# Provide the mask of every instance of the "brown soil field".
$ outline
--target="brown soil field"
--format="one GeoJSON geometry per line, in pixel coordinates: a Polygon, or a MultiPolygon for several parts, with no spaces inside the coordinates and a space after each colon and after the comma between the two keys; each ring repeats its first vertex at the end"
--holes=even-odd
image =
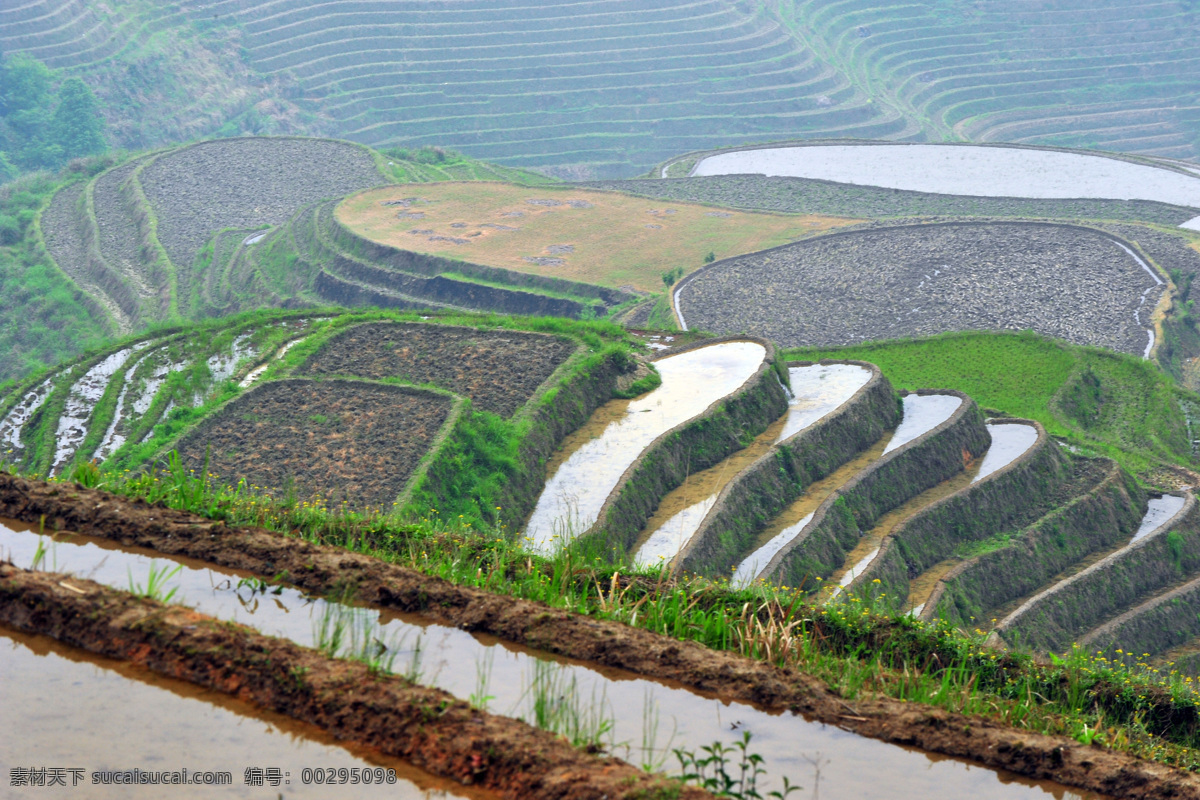
{"type": "Polygon", "coordinates": [[[230,483],[243,479],[278,496],[292,487],[300,497],[322,496],[331,505],[344,499],[355,508],[366,506],[390,508],[447,419],[454,402],[448,397],[431,392],[355,381],[284,380],[266,383],[231,402],[183,438],[177,449],[187,467],[200,471],[207,456],[209,472],[230,483]]]}
{"type": "Polygon", "coordinates": [[[333,338],[301,368],[299,374],[351,376],[374,379],[401,378],[416,384],[431,383],[471,398],[474,409],[493,412],[504,417],[513,415],[575,350],[579,345],[571,340],[543,334],[503,330],[488,331],[465,327],[384,322],[358,325],[333,338]]]}
{"type": "MultiPolygon", "coordinates": [[[[436,775],[495,791],[506,797],[563,800],[599,800],[603,798],[645,798],[668,788],[668,782],[617,759],[589,755],[561,738],[510,718],[483,713],[442,690],[414,685],[399,677],[371,674],[364,663],[332,659],[282,639],[265,636],[235,623],[225,623],[180,606],[169,606],[69,575],[26,571],[9,564],[0,564],[0,622],[20,630],[43,634],[88,651],[135,662],[155,672],[204,686],[320,727],[340,739],[353,741],[404,759],[436,775]]],[[[690,787],[676,795],[683,800],[701,800],[712,795],[690,787]]]]}
{"type": "Polygon", "coordinates": [[[355,585],[358,602],[403,612],[418,613],[431,620],[563,656],[679,684],[700,692],[777,711],[790,710],[864,736],[971,760],[991,767],[1118,797],[1200,799],[1200,776],[1062,737],[1046,736],[999,725],[994,720],[957,714],[919,704],[863,695],[849,704],[823,683],[803,673],[606,620],[588,618],[534,602],[468,588],[333,546],[321,546],[254,528],[232,529],[197,516],[133,501],[76,485],[30,481],[0,472],[0,515],[36,524],[43,520],[46,530],[73,531],[258,574],[268,579],[285,573],[287,581],[312,593],[327,593],[339,586],[355,585]]]}
{"type": "Polygon", "coordinates": [[[661,274],[681,266],[687,273],[701,266],[709,251],[721,259],[781,245],[816,232],[859,222],[838,217],[724,210],[692,203],[655,200],[612,192],[480,182],[413,184],[372,189],[349,197],[336,207],[336,218],[359,235],[393,247],[523,272],[570,279],[610,287],[628,287],[647,292],[662,292],[661,274]]]}

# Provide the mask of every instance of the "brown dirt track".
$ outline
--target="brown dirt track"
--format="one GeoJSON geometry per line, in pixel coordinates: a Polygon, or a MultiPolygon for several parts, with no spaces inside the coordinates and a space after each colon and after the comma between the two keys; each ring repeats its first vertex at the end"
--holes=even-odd
{"type": "MultiPolygon", "coordinates": [[[[0,622],[24,631],[46,634],[76,647],[140,664],[156,672],[208,687],[321,727],[340,739],[350,740],[405,759],[431,773],[499,792],[506,797],[575,800],[630,797],[641,798],[668,783],[617,759],[591,756],[554,735],[509,718],[483,713],[441,690],[410,684],[401,678],[371,675],[364,664],[326,658],[317,652],[179,607],[171,607],[68,575],[31,572],[0,563],[0,622]]],[[[686,800],[701,800],[710,794],[687,788],[679,795],[686,800]]]]}
{"type": "Polygon", "coordinates": [[[437,393],[359,381],[285,380],[265,383],[235,400],[185,436],[177,448],[185,464],[199,472],[208,457],[208,471],[231,484],[242,478],[279,496],[292,484],[299,497],[323,496],[330,504],[344,499],[354,507],[371,506],[389,509],[440,431],[452,409],[453,399],[437,393]]]}
{"type": "Polygon", "coordinates": [[[616,623],[576,615],[533,602],[467,588],[332,546],[320,546],[256,529],[227,529],[220,523],[69,484],[47,484],[0,473],[0,515],[37,524],[44,516],[47,529],[74,531],[176,555],[184,555],[224,567],[244,569],[268,578],[286,572],[287,581],[314,594],[354,585],[359,601],[395,610],[418,613],[435,621],[561,655],[681,684],[695,690],[780,711],[788,709],[865,736],[975,761],[987,766],[1124,798],[1200,798],[1200,776],[1060,737],[1045,736],[998,725],[991,720],[893,700],[860,698],[849,704],[811,676],[616,623]]]}
{"type": "Polygon", "coordinates": [[[503,417],[510,417],[531,397],[536,390],[579,346],[574,341],[544,334],[504,330],[488,331],[458,326],[387,322],[358,325],[333,338],[301,368],[300,374],[352,376],[375,379],[397,377],[418,384],[430,383],[470,397],[476,410],[491,411],[503,417]]]}

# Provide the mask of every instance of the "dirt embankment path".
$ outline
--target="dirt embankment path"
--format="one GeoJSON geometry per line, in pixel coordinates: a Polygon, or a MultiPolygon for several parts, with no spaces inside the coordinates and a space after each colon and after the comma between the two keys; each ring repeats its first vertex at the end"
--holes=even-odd
{"type": "Polygon", "coordinates": [[[47,530],[73,531],[273,577],[286,573],[286,581],[315,594],[353,585],[359,601],[399,611],[418,613],[434,621],[595,664],[624,669],[657,680],[676,681],[695,690],[773,710],[789,709],[864,736],[975,761],[990,767],[1110,795],[1131,798],[1200,798],[1200,776],[1060,737],[1045,736],[1000,725],[991,720],[888,699],[858,699],[849,704],[811,676],[613,622],[593,619],[528,601],[472,589],[331,546],[320,546],[256,529],[232,529],[206,519],[67,484],[47,484],[0,474],[0,515],[37,524],[44,515],[47,530]]]}
{"type": "MultiPolygon", "coordinates": [[[[668,782],[615,758],[598,757],[577,749],[561,738],[514,719],[481,712],[441,690],[414,685],[399,677],[372,675],[364,663],[332,659],[284,640],[265,636],[239,625],[225,623],[179,606],[169,606],[67,575],[31,572],[0,563],[0,622],[20,630],[47,635],[92,652],[132,661],[161,674],[199,684],[319,726],[340,739],[351,740],[407,760],[429,772],[499,792],[505,797],[568,800],[653,797],[669,788],[668,782]]],[[[689,786],[678,795],[682,800],[703,800],[711,794],[689,786]]]]}

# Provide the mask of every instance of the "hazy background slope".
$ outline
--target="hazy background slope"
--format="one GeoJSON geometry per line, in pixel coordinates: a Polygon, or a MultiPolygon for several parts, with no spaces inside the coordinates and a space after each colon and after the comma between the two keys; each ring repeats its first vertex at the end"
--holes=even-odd
{"type": "Polygon", "coordinates": [[[15,0],[0,11],[0,51],[26,53],[88,81],[105,108],[111,145],[138,148],[214,134],[301,133],[333,135],[369,144],[444,145],[492,162],[544,168],[563,177],[628,177],[682,151],[754,141],[837,136],[929,140],[998,140],[1098,147],[1182,158],[1194,158],[1200,145],[1200,5],[1193,0],[1012,0],[1008,2],[849,0],[544,0],[190,0],[168,5],[142,0],[15,0]]]}

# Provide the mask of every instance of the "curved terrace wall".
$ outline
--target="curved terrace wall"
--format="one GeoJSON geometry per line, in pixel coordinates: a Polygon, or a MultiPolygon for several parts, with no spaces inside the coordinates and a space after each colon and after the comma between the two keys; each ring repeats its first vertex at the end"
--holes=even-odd
{"type": "Polygon", "coordinates": [[[1026,508],[1044,506],[1063,477],[1064,461],[1057,446],[1038,422],[1021,419],[990,420],[989,424],[1020,424],[1032,426],[1037,430],[1037,439],[1031,448],[1000,470],[934,503],[898,526],[883,543],[877,556],[847,588],[851,594],[878,579],[881,584],[878,590],[901,603],[908,596],[910,580],[953,554],[959,545],[984,539],[1019,522],[1026,508]]]}
{"type": "Polygon", "coordinates": [[[1200,504],[1189,491],[1183,508],[1151,533],[1031,599],[997,625],[994,631],[1010,644],[1051,652],[1063,651],[1082,635],[1123,608],[1129,608],[1184,576],[1200,571],[1200,504]]]}
{"type": "Polygon", "coordinates": [[[1114,650],[1120,648],[1130,655],[1139,656],[1144,653],[1154,655],[1187,642],[1200,635],[1200,614],[1195,613],[1200,604],[1200,578],[1196,578],[1175,589],[1156,596],[1086,635],[1079,644],[1090,649],[1107,651],[1110,658],[1121,658],[1114,650]]]}
{"type": "MultiPolygon", "coordinates": [[[[858,453],[869,447],[900,421],[900,403],[890,383],[875,365],[860,361],[824,360],[821,364],[849,364],[868,368],[872,374],[865,385],[836,409],[816,423],[774,446],[769,452],[738,475],[721,491],[699,528],[681,551],[675,564],[681,569],[710,576],[727,575],[729,569],[751,552],[756,536],[814,482],[827,476],[858,453]]],[[[803,366],[810,362],[789,362],[788,366],[803,366]]]]}
{"type": "Polygon", "coordinates": [[[1107,464],[1105,477],[1085,493],[1046,515],[1025,529],[1008,545],[968,560],[953,569],[936,586],[920,616],[926,620],[942,617],[965,626],[971,618],[982,619],[984,612],[1034,592],[1068,567],[1091,553],[1111,547],[1129,539],[1137,529],[1146,507],[1145,494],[1130,474],[1114,461],[1103,459],[1107,464]]]}
{"type": "Polygon", "coordinates": [[[331,213],[320,217],[329,241],[346,252],[412,275],[435,277],[447,272],[454,272],[476,279],[500,283],[513,287],[513,291],[521,289],[540,290],[572,295],[576,297],[599,300],[608,306],[618,305],[635,297],[623,291],[580,282],[525,273],[406,250],[374,242],[350,230],[331,213]]]}
{"type": "Polygon", "coordinates": [[[715,402],[698,415],[655,439],[626,470],[597,514],[597,523],[581,536],[602,538],[612,550],[627,553],[665,495],[682,484],[689,474],[712,466],[739,449],[751,438],[759,434],[786,412],[788,401],[778,374],[777,353],[771,342],[748,336],[728,336],[705,340],[664,352],[660,358],[727,341],[751,341],[762,345],[767,352],[758,370],[736,391],[715,402]]]}
{"type": "Polygon", "coordinates": [[[881,458],[828,497],[816,511],[806,528],[774,556],[760,575],[783,585],[811,588],[813,579],[828,577],[842,564],[861,536],[886,513],[963,470],[967,460],[982,456],[991,442],[981,413],[973,400],[960,392],[948,390],[919,390],[920,395],[953,395],[962,399],[962,403],[949,418],[934,428],[881,458]]]}

